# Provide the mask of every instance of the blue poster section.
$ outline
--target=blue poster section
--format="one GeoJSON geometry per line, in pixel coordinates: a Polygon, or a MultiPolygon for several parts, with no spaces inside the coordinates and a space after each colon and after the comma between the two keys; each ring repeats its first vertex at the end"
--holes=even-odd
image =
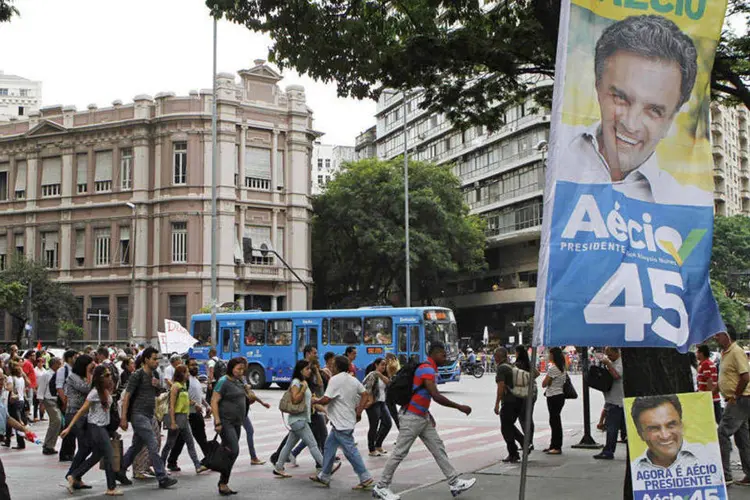
{"type": "Polygon", "coordinates": [[[713,217],[712,207],[661,205],[627,198],[608,184],[589,185],[557,181],[551,227],[549,266],[546,296],[545,345],[573,345],[633,347],[675,347],[684,353],[689,347],[724,329],[709,283],[713,217]]]}

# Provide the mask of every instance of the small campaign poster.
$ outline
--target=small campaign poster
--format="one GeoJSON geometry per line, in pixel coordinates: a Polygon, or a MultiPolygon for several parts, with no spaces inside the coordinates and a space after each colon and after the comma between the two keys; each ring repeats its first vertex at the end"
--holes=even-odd
{"type": "Polygon", "coordinates": [[[625,402],[629,450],[634,500],[726,500],[727,496],[713,408],[711,392],[697,392],[692,393],[626,398],[625,402]]]}
{"type": "Polygon", "coordinates": [[[633,0],[562,0],[557,54],[538,279],[535,336],[537,345],[573,345],[633,347],[672,347],[683,351],[724,328],[709,283],[708,273],[712,247],[714,170],[709,121],[711,71],[726,9],[726,0],[637,1],[633,0]]]}

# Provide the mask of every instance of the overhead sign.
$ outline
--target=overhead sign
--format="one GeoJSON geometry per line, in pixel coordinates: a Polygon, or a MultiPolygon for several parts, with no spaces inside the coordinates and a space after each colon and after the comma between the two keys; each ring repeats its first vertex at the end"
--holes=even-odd
{"type": "Polygon", "coordinates": [[[710,74],[726,8],[726,0],[665,2],[563,0],[561,15],[540,257],[535,329],[537,345],[640,346],[676,347],[682,351],[724,328],[709,283],[713,220],[713,161],[709,136],[710,74]]]}

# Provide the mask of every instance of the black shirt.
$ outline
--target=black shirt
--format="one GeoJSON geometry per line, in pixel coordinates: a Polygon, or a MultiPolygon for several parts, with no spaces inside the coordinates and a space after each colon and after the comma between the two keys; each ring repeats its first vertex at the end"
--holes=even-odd
{"type": "Polygon", "coordinates": [[[506,361],[497,367],[495,379],[496,383],[505,382],[505,392],[502,400],[503,404],[515,402],[517,398],[511,393],[510,389],[514,387],[513,380],[513,367],[506,361]]]}
{"type": "Polygon", "coordinates": [[[132,396],[129,405],[133,413],[138,413],[150,418],[154,416],[156,389],[152,382],[153,372],[150,376],[141,367],[130,376],[126,392],[132,396]]]}

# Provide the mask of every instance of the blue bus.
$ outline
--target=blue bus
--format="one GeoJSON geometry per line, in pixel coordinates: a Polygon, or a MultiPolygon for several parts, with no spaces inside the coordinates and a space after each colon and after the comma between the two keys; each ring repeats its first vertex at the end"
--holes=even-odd
{"type": "MultiPolygon", "coordinates": [[[[424,360],[431,342],[440,341],[446,344],[449,363],[439,369],[439,383],[460,380],[460,369],[458,362],[458,332],[453,312],[449,309],[438,307],[395,308],[391,307],[366,307],[357,309],[304,311],[280,311],[276,312],[246,311],[217,314],[217,355],[225,361],[241,355],[249,361],[248,379],[255,388],[267,388],[273,382],[284,388],[288,387],[296,361],[302,358],[304,346],[308,344],[316,346],[322,363],[323,355],[329,351],[342,355],[348,346],[357,346],[357,377],[362,380],[366,367],[376,359],[390,352],[394,353],[403,364],[412,359],[424,360]]],[[[191,350],[191,355],[200,361],[207,362],[210,346],[210,314],[198,314],[191,317],[190,333],[202,343],[191,350]]]]}

